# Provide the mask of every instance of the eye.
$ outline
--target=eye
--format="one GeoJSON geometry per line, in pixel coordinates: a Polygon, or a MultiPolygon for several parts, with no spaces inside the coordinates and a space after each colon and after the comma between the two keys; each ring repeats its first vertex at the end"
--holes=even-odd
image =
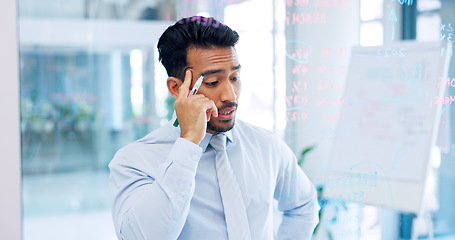
{"type": "Polygon", "coordinates": [[[218,84],[218,81],[215,81],[211,82],[206,82],[204,83],[205,85],[210,87],[214,86],[218,84]]]}
{"type": "Polygon", "coordinates": [[[236,76],[232,78],[232,81],[239,81],[240,80],[240,76],[236,76]]]}

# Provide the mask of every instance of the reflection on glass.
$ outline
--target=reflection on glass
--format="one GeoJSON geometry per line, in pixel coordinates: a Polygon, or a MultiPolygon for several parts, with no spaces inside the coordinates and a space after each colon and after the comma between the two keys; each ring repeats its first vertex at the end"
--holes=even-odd
{"type": "MultiPolygon", "coordinates": [[[[239,11],[246,12],[250,10],[247,5],[235,4],[228,1],[207,1],[215,4],[197,3],[190,1],[167,2],[163,1],[115,1],[103,2],[89,1],[57,3],[49,0],[39,1],[40,5],[30,0],[20,0],[19,4],[20,40],[21,125],[22,145],[24,240],[77,239],[116,240],[110,210],[111,201],[108,189],[108,164],[117,150],[129,143],[144,136],[166,122],[172,116],[174,99],[168,94],[166,83],[167,75],[157,59],[156,39],[166,27],[179,17],[202,13],[224,20],[224,8],[230,4],[239,11]]],[[[245,119],[249,121],[251,108],[265,107],[254,112],[260,111],[271,120],[274,115],[272,98],[245,92],[243,96],[245,119]],[[248,106],[251,99],[254,105],[248,106]]],[[[266,72],[259,78],[251,71],[245,70],[245,85],[261,86],[260,92],[273,93],[272,74],[266,72]]],[[[273,69],[271,54],[269,58],[246,58],[241,62],[250,69],[273,69]]],[[[242,38],[244,42],[253,42],[258,38],[245,29],[242,38]]],[[[270,49],[271,40],[264,42],[257,50],[270,49]]],[[[244,51],[243,55],[247,56],[251,49],[245,47],[244,51]]],[[[272,33],[266,31],[265,38],[271,39],[272,33]]],[[[239,14],[228,13],[230,19],[239,14]]],[[[268,122],[266,127],[271,127],[274,123],[268,122]]],[[[268,13],[261,18],[272,16],[268,13]]]]}
{"type": "Polygon", "coordinates": [[[110,198],[107,185],[108,172],[107,165],[117,150],[122,146],[144,135],[159,126],[161,117],[156,116],[153,105],[155,92],[153,70],[154,64],[142,64],[153,61],[153,57],[137,49],[130,52],[122,52],[115,49],[111,52],[91,52],[56,49],[37,49],[23,48],[21,52],[21,114],[23,189],[24,213],[24,239],[58,239],[68,232],[74,231],[81,222],[92,222],[89,228],[74,235],[75,239],[114,239],[110,213],[110,198]],[[48,230],[56,228],[51,225],[59,222],[61,233],[48,230]],[[105,238],[93,238],[93,233],[105,232],[105,238]]]}

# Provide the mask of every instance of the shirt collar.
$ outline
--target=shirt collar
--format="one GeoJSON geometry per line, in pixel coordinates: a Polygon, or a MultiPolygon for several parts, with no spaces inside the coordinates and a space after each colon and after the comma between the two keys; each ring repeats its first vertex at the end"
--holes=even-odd
{"type": "MultiPolygon", "coordinates": [[[[203,150],[203,152],[205,152],[210,142],[211,138],[214,135],[210,133],[206,133],[205,137],[203,139],[199,145],[203,150]]],[[[234,142],[234,141],[232,133],[232,130],[230,130],[224,133],[227,137],[228,143],[226,144],[231,145],[229,144],[234,142]]]]}
{"type": "Polygon", "coordinates": [[[202,149],[204,153],[205,152],[210,141],[213,134],[207,133],[206,133],[205,137],[203,139],[200,143],[199,145],[202,149]]]}
{"type": "MultiPolygon", "coordinates": [[[[202,149],[204,153],[205,152],[207,148],[213,134],[209,133],[206,133],[205,137],[203,139],[200,143],[199,145],[202,149]]],[[[232,129],[224,133],[227,137],[228,143],[229,146],[229,143],[233,143],[234,141],[233,135],[232,133],[232,129]]],[[[176,114],[174,110],[173,116],[171,120],[172,125],[173,124],[176,118],[176,114]]],[[[180,127],[174,127],[173,125],[173,128],[177,130],[176,132],[180,137],[180,127]]]]}

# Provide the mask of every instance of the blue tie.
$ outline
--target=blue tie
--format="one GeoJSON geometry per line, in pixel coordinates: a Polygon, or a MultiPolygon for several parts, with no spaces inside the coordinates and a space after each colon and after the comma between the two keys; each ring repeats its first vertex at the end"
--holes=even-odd
{"type": "Polygon", "coordinates": [[[226,134],[217,134],[212,136],[210,144],[216,151],[216,168],[218,181],[223,205],[224,209],[225,219],[227,227],[228,237],[229,240],[247,240],[251,239],[247,215],[241,192],[236,178],[229,162],[226,150],[226,134]]]}

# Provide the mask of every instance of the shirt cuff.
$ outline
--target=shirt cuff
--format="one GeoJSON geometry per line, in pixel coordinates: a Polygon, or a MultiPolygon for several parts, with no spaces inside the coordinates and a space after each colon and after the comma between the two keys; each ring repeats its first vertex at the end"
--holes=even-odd
{"type": "Polygon", "coordinates": [[[197,166],[200,159],[202,155],[202,148],[190,141],[183,138],[179,137],[176,141],[170,152],[169,159],[176,163],[180,164],[186,169],[193,172],[196,172],[197,166]]]}

